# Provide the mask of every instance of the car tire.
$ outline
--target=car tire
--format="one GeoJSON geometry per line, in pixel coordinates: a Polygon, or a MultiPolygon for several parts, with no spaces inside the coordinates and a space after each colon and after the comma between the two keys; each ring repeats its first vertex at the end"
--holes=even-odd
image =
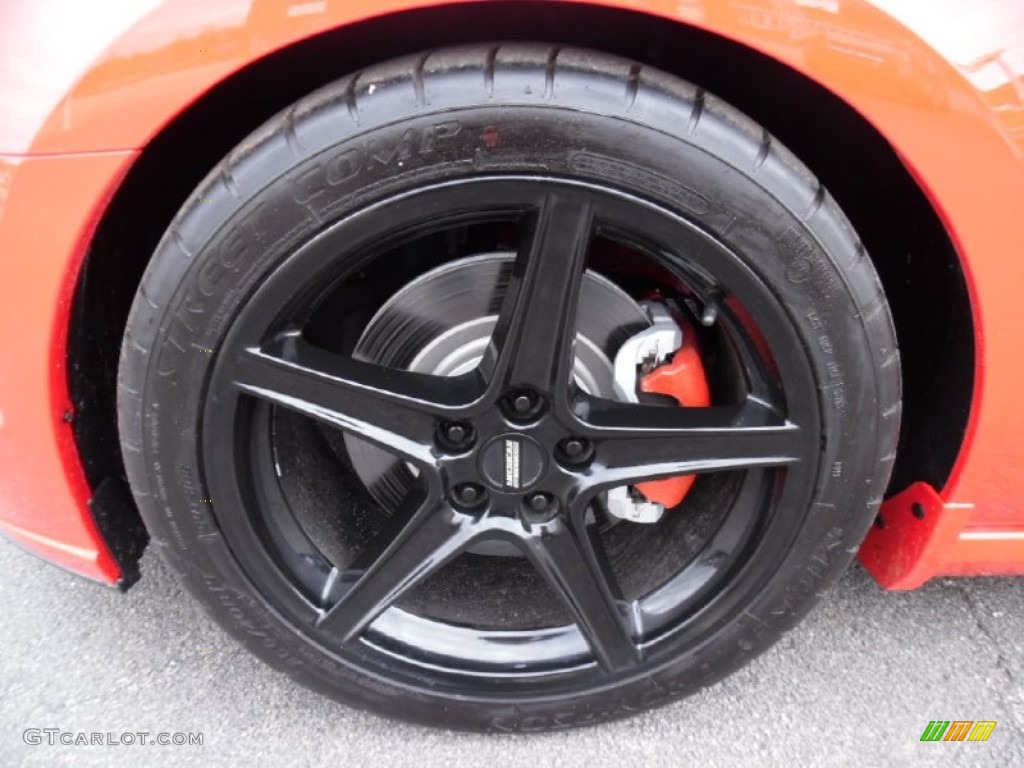
{"type": "MultiPolygon", "coordinates": [[[[153,544],[213,617],[255,654],[303,684],[355,706],[431,725],[474,730],[533,731],[592,724],[624,716],[694,693],[751,660],[792,627],[849,564],[877,511],[895,458],[901,406],[899,356],[889,308],[871,261],[835,201],[808,170],[760,126],[701,89],[638,63],[587,51],[541,45],[507,44],[440,50],[375,66],[349,76],[299,101],[249,136],[208,175],[171,223],[144,274],[125,330],[118,380],[119,424],[127,476],[153,544]],[[793,377],[795,391],[778,384],[785,408],[804,415],[801,473],[758,470],[773,489],[803,482],[784,510],[764,501],[763,514],[716,583],[664,628],[638,638],[639,662],[619,667],[577,655],[572,669],[540,664],[528,677],[455,670],[412,661],[415,650],[370,640],[347,646],[305,625],[294,579],[267,574],[289,569],[282,556],[261,569],[248,562],[252,546],[234,532],[251,518],[247,499],[256,498],[231,474],[247,460],[248,438],[219,434],[242,422],[224,421],[236,402],[217,389],[237,368],[237,330],[291,259],[338,225],[351,227],[388,199],[397,220],[409,206],[428,206],[449,192],[418,196],[423,189],[443,190],[498,179],[552,186],[552,195],[604,189],[636,210],[663,217],[693,239],[693,258],[714,251],[692,275],[696,285],[721,262],[751,293],[742,313],[723,298],[701,293],[704,303],[746,329],[742,316],[773,318],[763,340],[765,379],[793,377]]],[[[715,494],[694,492],[692,511],[668,510],[665,516],[699,515],[715,494]]],[[[302,291],[282,294],[282,308],[302,291]]]]}

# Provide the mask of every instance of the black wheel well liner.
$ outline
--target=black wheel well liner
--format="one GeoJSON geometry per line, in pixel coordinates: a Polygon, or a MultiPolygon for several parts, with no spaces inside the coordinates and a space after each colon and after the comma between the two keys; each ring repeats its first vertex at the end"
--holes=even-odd
{"type": "Polygon", "coordinates": [[[113,198],[98,227],[77,284],[68,348],[69,385],[75,408],[74,435],[94,497],[91,505],[101,531],[125,572],[124,584],[134,581],[146,534],[126,488],[118,440],[115,399],[118,353],[128,311],[149,258],[175,213],[207,172],[252,130],[293,101],[348,72],[401,55],[455,44],[524,40],[572,45],[623,56],[671,72],[723,98],[769,130],[819,177],[854,224],[877,268],[893,310],[903,365],[904,405],[898,457],[888,491],[892,494],[921,479],[940,489],[952,471],[968,426],[975,370],[974,329],[970,301],[959,257],[937,214],[887,141],[857,112],[825,88],[771,58],[719,36],[677,22],[632,11],[579,4],[529,1],[461,4],[402,12],[320,34],[257,60],[202,95],[146,145],[113,198]]]}

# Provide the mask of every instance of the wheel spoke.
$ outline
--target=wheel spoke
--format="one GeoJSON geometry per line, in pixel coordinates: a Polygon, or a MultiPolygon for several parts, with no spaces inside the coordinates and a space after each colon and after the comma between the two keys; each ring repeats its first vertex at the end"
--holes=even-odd
{"type": "Polygon", "coordinates": [[[374,365],[321,350],[296,337],[287,337],[266,350],[248,349],[243,352],[232,374],[235,385],[244,392],[339,427],[406,459],[421,464],[431,464],[434,431],[437,423],[474,398],[476,388],[473,374],[445,379],[374,365]]]}
{"type": "Polygon", "coordinates": [[[776,393],[770,382],[772,377],[769,373],[766,362],[771,359],[771,351],[744,308],[724,303],[719,312],[719,322],[727,328],[729,342],[735,354],[750,397],[766,401],[772,399],[776,393]]]}
{"type": "Polygon", "coordinates": [[[580,629],[602,667],[609,672],[622,671],[640,663],[641,652],[633,638],[633,625],[629,603],[622,600],[615,580],[593,527],[581,521],[566,521],[523,539],[522,544],[524,551],[557,594],[567,603],[580,629]]]}
{"type": "Polygon", "coordinates": [[[589,398],[584,431],[596,444],[595,473],[589,491],[594,491],[677,475],[760,467],[782,466],[800,462],[804,450],[800,427],[780,417],[772,408],[752,399],[735,406],[714,406],[706,408],[662,407],[609,402],[589,398]]]}
{"type": "Polygon", "coordinates": [[[343,642],[349,642],[358,635],[405,592],[439,569],[466,548],[480,533],[479,527],[470,517],[458,514],[448,505],[439,503],[437,496],[417,488],[409,494],[389,522],[351,566],[340,574],[336,587],[342,594],[316,624],[318,628],[340,635],[343,642]]]}
{"type": "Polygon", "coordinates": [[[493,360],[492,381],[504,388],[524,387],[544,392],[566,393],[571,374],[578,296],[593,227],[592,203],[579,196],[560,192],[550,194],[532,219],[530,229],[514,265],[507,296],[496,326],[488,356],[493,360]]]}

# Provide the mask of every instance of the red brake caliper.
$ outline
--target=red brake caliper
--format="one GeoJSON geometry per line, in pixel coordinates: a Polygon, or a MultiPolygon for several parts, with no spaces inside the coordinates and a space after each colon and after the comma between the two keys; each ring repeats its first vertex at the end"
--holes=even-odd
{"type": "MultiPolygon", "coordinates": [[[[683,330],[683,345],[674,354],[672,361],[658,367],[640,379],[640,391],[661,394],[673,397],[680,405],[691,407],[706,407],[710,405],[710,396],[707,378],[696,341],[696,335],[692,324],[676,316],[676,321],[683,330]]],[[[692,475],[684,475],[639,484],[634,487],[649,501],[662,504],[667,509],[677,506],[688,493],[696,478],[692,475]]]]}

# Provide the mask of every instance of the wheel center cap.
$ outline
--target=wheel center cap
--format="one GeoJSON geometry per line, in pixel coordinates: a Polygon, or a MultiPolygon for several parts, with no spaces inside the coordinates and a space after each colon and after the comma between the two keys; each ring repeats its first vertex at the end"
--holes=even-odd
{"type": "Polygon", "coordinates": [[[508,433],[492,439],[483,446],[479,454],[478,465],[481,476],[492,489],[509,492],[531,489],[543,476],[547,463],[546,452],[536,440],[522,434],[508,433]]]}

